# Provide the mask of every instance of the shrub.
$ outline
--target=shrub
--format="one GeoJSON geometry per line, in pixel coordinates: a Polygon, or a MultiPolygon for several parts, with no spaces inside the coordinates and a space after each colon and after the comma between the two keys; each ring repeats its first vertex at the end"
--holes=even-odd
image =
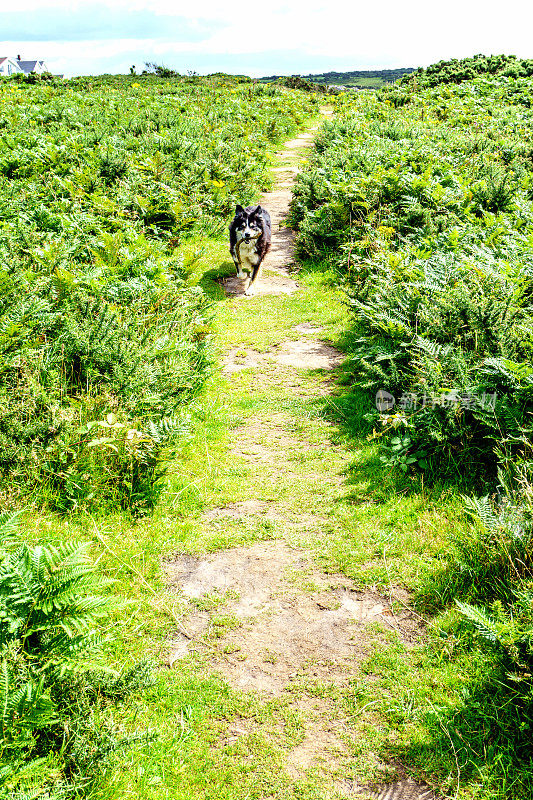
{"type": "Polygon", "coordinates": [[[148,279],[125,276],[92,291],[101,295],[101,300],[92,300],[86,281],[65,270],[56,270],[55,276],[44,284],[48,291],[38,293],[29,286],[23,301],[13,291],[0,306],[0,317],[3,388],[0,392],[0,473],[21,491],[40,485],[42,494],[56,507],[65,510],[83,502],[118,503],[137,511],[150,507],[157,496],[158,482],[163,472],[162,454],[169,443],[177,443],[185,430],[183,410],[200,388],[210,364],[205,337],[197,338],[196,329],[205,322],[199,290],[182,288],[179,281],[168,282],[165,296],[152,290],[148,279]]]}
{"type": "Polygon", "coordinates": [[[395,408],[369,416],[385,449],[384,460],[437,479],[458,477],[476,487],[492,486],[498,469],[516,459],[530,430],[528,419],[533,410],[531,363],[533,332],[531,323],[533,210],[528,195],[532,171],[527,155],[533,129],[504,93],[501,79],[483,85],[482,98],[474,85],[412,93],[409,103],[391,104],[389,90],[377,96],[363,93],[338,99],[338,118],[325,125],[310,166],[299,176],[291,216],[299,231],[298,245],[301,255],[324,254],[342,276],[354,320],[350,364],[354,381],[374,395],[382,388],[396,397],[395,408]],[[482,118],[486,134],[480,151],[476,127],[482,118]],[[511,134],[520,119],[521,136],[511,134]]]}
{"type": "Polygon", "coordinates": [[[210,372],[210,304],[199,287],[189,287],[180,249],[187,236],[220,231],[236,202],[251,202],[268,181],[268,147],[293,131],[319,101],[314,95],[246,82],[226,75],[179,78],[154,65],[154,75],[85,77],[59,83],[43,80],[0,83],[2,118],[9,133],[0,157],[0,446],[0,493],[12,503],[30,491],[41,502],[63,511],[85,506],[108,508],[120,505],[138,513],[148,511],[157,499],[167,460],[186,432],[189,410],[210,372]]]}
{"type": "Polygon", "coordinates": [[[108,696],[118,699],[137,688],[149,679],[147,665],[141,664],[113,676],[105,661],[101,629],[116,601],[106,592],[112,581],[101,575],[89,561],[87,544],[69,543],[58,547],[21,544],[16,537],[17,517],[4,514],[0,516],[0,774],[7,797],[24,796],[24,791],[72,785],[79,779],[84,783],[94,774],[94,758],[104,758],[128,739],[118,736],[110,717],[103,712],[97,729],[94,718],[99,697],[108,696]]]}
{"type": "Polygon", "coordinates": [[[471,80],[479,76],[492,75],[501,75],[515,79],[521,77],[533,75],[533,61],[529,59],[520,59],[512,55],[495,55],[487,56],[479,54],[470,58],[441,61],[426,68],[419,68],[408,75],[402,76],[399,82],[404,85],[421,86],[437,86],[441,84],[458,83],[471,80]]]}

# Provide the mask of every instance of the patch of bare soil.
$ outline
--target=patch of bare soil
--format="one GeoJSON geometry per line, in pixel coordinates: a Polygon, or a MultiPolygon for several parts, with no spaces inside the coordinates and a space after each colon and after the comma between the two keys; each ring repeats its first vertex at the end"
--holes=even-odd
{"type": "Polygon", "coordinates": [[[344,357],[337,349],[331,346],[317,340],[307,339],[282,343],[276,354],[274,356],[274,360],[280,365],[295,367],[299,369],[331,369],[343,362],[344,357]]]}
{"type": "Polygon", "coordinates": [[[322,327],[314,325],[310,323],[303,323],[298,325],[294,326],[293,330],[297,333],[306,334],[315,334],[320,333],[323,329],[322,327]]]}
{"type": "Polygon", "coordinates": [[[270,512],[270,507],[268,503],[255,500],[249,500],[222,507],[218,507],[210,510],[203,515],[203,519],[208,522],[212,520],[223,519],[242,519],[243,517],[256,515],[260,514],[264,517],[268,517],[270,512]]]}
{"type": "Polygon", "coordinates": [[[233,348],[227,351],[222,360],[223,370],[226,374],[229,374],[250,368],[256,368],[264,362],[265,354],[252,349],[237,348],[233,348]]]}
{"type": "MultiPolygon", "coordinates": [[[[299,288],[297,282],[281,272],[278,274],[274,274],[258,279],[254,287],[255,291],[255,295],[273,295],[278,296],[292,294],[299,288]]],[[[223,282],[224,292],[229,296],[233,296],[239,299],[246,297],[244,293],[247,287],[248,282],[247,278],[242,279],[236,275],[225,278],[223,282]]]]}
{"type": "MultiPolygon", "coordinates": [[[[219,673],[236,689],[284,697],[305,723],[305,736],[302,742],[286,754],[285,769],[296,780],[310,769],[317,769],[333,778],[341,778],[343,764],[349,756],[344,740],[348,728],[333,700],[315,696],[316,685],[346,685],[357,672],[358,665],[367,653],[366,625],[378,621],[386,627],[397,631],[404,641],[411,643],[418,641],[421,633],[419,622],[409,611],[393,612],[387,598],[371,591],[360,591],[350,579],[340,575],[326,575],[319,570],[305,551],[276,540],[200,556],[181,556],[164,563],[168,583],[188,606],[183,625],[187,635],[179,633],[170,643],[168,665],[174,667],[193,650],[203,652],[211,670],[219,673]]],[[[213,516],[246,512],[268,513],[269,504],[250,501],[211,512],[213,516]]],[[[251,731],[244,725],[242,731],[229,730],[225,737],[231,742],[251,731]]]]}
{"type": "Polygon", "coordinates": [[[233,348],[227,352],[223,360],[224,371],[228,374],[251,368],[256,368],[270,362],[287,367],[312,370],[317,369],[330,370],[341,364],[344,358],[343,354],[334,347],[319,340],[307,338],[299,340],[285,342],[264,353],[251,349],[233,348]]]}
{"type": "MultiPolygon", "coordinates": [[[[418,621],[408,610],[394,614],[387,599],[371,591],[360,592],[350,580],[342,576],[327,576],[317,570],[304,551],[290,548],[284,541],[273,541],[209,554],[203,557],[184,556],[168,562],[164,566],[169,584],[187,601],[218,595],[221,601],[214,613],[217,617],[222,609],[235,623],[221,630],[211,613],[191,606],[184,622],[185,628],[196,635],[215,634],[217,643],[213,656],[213,666],[235,688],[279,695],[292,687],[311,681],[342,683],[348,680],[365,654],[365,624],[377,620],[399,632],[405,641],[416,641],[420,632],[418,621]]],[[[188,652],[189,641],[180,633],[172,644],[169,662],[174,662],[188,652]]]]}
{"type": "Polygon", "coordinates": [[[299,167],[294,166],[282,166],[271,169],[274,174],[281,173],[285,175],[290,175],[288,174],[297,175],[300,171],[299,167]]]}

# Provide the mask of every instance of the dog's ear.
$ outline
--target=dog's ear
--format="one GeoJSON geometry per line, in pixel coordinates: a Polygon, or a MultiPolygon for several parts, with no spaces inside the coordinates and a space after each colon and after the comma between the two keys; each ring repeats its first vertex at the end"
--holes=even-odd
{"type": "Polygon", "coordinates": [[[249,214],[250,217],[255,216],[260,216],[262,212],[262,210],[261,205],[257,205],[256,207],[252,208],[249,214]]]}
{"type": "Polygon", "coordinates": [[[235,214],[238,215],[244,213],[244,208],[241,206],[243,205],[238,204],[237,206],[236,204],[235,214]]]}

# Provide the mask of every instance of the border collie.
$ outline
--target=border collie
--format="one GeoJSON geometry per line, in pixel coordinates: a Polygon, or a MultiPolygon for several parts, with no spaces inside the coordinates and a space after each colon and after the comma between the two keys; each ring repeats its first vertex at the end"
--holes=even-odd
{"type": "Polygon", "coordinates": [[[271,222],[269,213],[259,205],[244,208],[237,204],[235,216],[229,228],[230,238],[230,251],[236,267],[238,278],[249,278],[244,295],[253,295],[255,291],[254,286],[256,281],[260,276],[262,262],[271,246],[271,222]]]}

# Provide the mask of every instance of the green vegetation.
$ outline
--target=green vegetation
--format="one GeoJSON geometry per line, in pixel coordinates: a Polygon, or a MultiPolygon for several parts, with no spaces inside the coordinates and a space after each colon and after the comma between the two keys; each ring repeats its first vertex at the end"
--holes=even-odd
{"type": "Polygon", "coordinates": [[[419,68],[406,75],[401,77],[401,83],[415,87],[432,87],[447,83],[459,83],[484,76],[494,76],[499,75],[515,79],[533,75],[533,59],[521,59],[511,55],[495,55],[487,56],[479,54],[469,58],[444,60],[424,68],[419,68]]]}
{"type": "MultiPolygon", "coordinates": [[[[138,753],[153,739],[150,722],[136,719],[141,688],[151,715],[151,692],[167,695],[165,682],[152,677],[147,655],[157,657],[162,637],[180,618],[166,601],[155,611],[152,602],[157,591],[129,560],[138,546],[140,521],[156,504],[177,451],[187,444],[197,423],[199,395],[213,369],[212,327],[213,299],[198,283],[200,275],[227,260],[226,224],[236,202],[251,202],[271,181],[269,167],[276,142],[292,135],[317,108],[317,98],[220,76],[169,80],[150,75],[29,81],[6,79],[0,83],[0,246],[4,262],[0,277],[0,488],[3,506],[32,508],[15,536],[15,517],[1,516],[0,569],[1,665],[0,796],[58,798],[90,793],[95,781],[135,743],[138,753]],[[129,535],[111,551],[98,533],[97,520],[113,513],[129,535]],[[157,649],[138,647],[139,618],[151,618],[157,631],[157,649]],[[94,567],[87,556],[94,529],[99,567],[94,567]],[[126,724],[118,709],[129,703],[126,724]]],[[[152,550],[149,571],[156,571],[168,537],[162,528],[152,550]]]]}
{"type": "MultiPolygon", "coordinates": [[[[398,69],[366,70],[340,72],[332,71],[318,74],[298,75],[291,76],[291,78],[305,80],[306,82],[320,86],[331,85],[343,85],[348,87],[371,88],[381,88],[383,85],[394,82],[414,72],[415,68],[396,68],[398,69]]],[[[283,78],[277,75],[260,78],[261,82],[272,82],[278,80],[290,80],[290,78],[283,78]]]]}
{"type": "Polygon", "coordinates": [[[0,490],[10,502],[30,492],[60,511],[83,506],[119,505],[141,512],[153,506],[171,449],[187,432],[187,407],[197,394],[210,370],[210,312],[201,288],[187,284],[187,276],[195,257],[179,248],[192,236],[219,234],[236,202],[247,202],[268,185],[269,146],[292,133],[317,102],[314,98],[223,78],[166,81],[150,75],[143,78],[81,78],[65,83],[2,81],[0,88],[2,151],[0,158],[0,250],[2,254],[0,317],[0,490]]]}
{"type": "MultiPolygon", "coordinates": [[[[225,227],[235,202],[253,202],[269,185],[275,143],[294,134],[318,108],[315,95],[221,76],[162,79],[156,75],[26,81],[0,83],[0,247],[4,256],[0,300],[0,473],[4,507],[27,505],[24,515],[0,517],[0,797],[108,800],[123,798],[330,800],[347,780],[362,786],[408,773],[459,800],[529,800],[533,790],[531,750],[533,579],[531,391],[533,200],[533,83],[500,74],[428,87],[422,82],[339,96],[334,120],[324,125],[298,179],[292,211],[303,266],[295,295],[226,300],[217,279],[230,272],[225,227]],[[279,697],[234,690],[211,669],[218,659],[240,660],[239,647],[225,638],[245,627],[232,611],[232,591],[211,592],[190,603],[211,621],[206,634],[193,637],[188,655],[175,664],[169,658],[187,602],[164,582],[161,564],[176,553],[193,555],[277,540],[293,552],[309,553],[311,568],[292,569],[294,591],[311,594],[314,565],[390,603],[391,630],[377,624],[359,627],[360,659],[346,682],[314,678],[302,669],[279,697]],[[275,357],[303,325],[312,344],[317,337],[346,351],[348,358],[338,373],[286,369],[275,357]],[[335,764],[295,772],[291,758],[308,739],[310,718],[343,736],[344,751],[335,764]],[[223,350],[244,361],[249,350],[263,365],[223,377],[216,363],[223,350]],[[259,503],[257,512],[218,515],[251,499],[259,503]],[[404,631],[406,603],[413,606],[421,628],[404,631]]],[[[273,649],[263,659],[274,666],[279,654],[273,649]]]]}
{"type": "Polygon", "coordinates": [[[105,591],[112,581],[98,573],[88,559],[88,544],[67,542],[56,547],[30,546],[17,541],[16,517],[3,514],[0,520],[0,797],[11,798],[43,796],[50,778],[55,778],[58,792],[76,792],[97,774],[98,766],[118,748],[123,748],[128,741],[105,709],[149,682],[150,666],[141,662],[119,674],[106,667],[102,652],[102,626],[110,616],[114,601],[105,591]]]}
{"type": "Polygon", "coordinates": [[[401,90],[339,101],[339,115],[318,140],[315,165],[300,179],[292,209],[300,227],[299,250],[310,257],[325,252],[345,277],[356,322],[351,360],[357,383],[373,393],[385,388],[397,398],[398,406],[378,420],[380,437],[392,441],[391,464],[407,453],[433,479],[465,474],[469,482],[490,489],[497,470],[529,469],[524,439],[532,396],[529,378],[532,334],[530,308],[533,215],[530,197],[533,175],[530,154],[533,129],[520,101],[532,88],[526,81],[510,99],[505,83],[469,85],[453,94],[447,89],[419,95],[396,108],[394,102],[405,99],[401,90]],[[484,137],[480,141],[478,127],[483,125],[484,137]]]}
{"type": "MultiPolygon", "coordinates": [[[[372,439],[381,443],[383,467],[422,477],[429,485],[454,487],[486,496],[469,504],[474,527],[453,542],[446,567],[418,590],[423,607],[437,609],[460,597],[459,608],[492,649],[482,687],[475,692],[484,720],[484,735],[498,750],[501,766],[484,787],[506,785],[501,797],[528,797],[533,781],[528,745],[533,707],[531,673],[532,487],[531,416],[533,410],[532,377],[533,203],[533,118],[529,110],[533,96],[532,81],[502,76],[414,91],[414,83],[382,92],[338,97],[336,119],[325,125],[309,167],[299,176],[292,211],[302,257],[328,263],[347,292],[352,318],[347,344],[354,398],[384,390],[385,405],[379,403],[365,415],[372,439]],[[494,694],[503,710],[498,718],[490,715],[494,694]]],[[[474,768],[475,759],[463,743],[453,743],[459,758],[474,768]]]]}

